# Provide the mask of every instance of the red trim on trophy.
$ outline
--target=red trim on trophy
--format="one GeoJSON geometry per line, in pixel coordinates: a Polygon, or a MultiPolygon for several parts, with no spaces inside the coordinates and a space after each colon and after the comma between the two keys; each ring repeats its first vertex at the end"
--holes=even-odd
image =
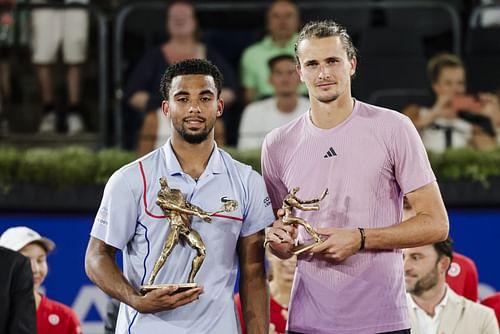
{"type": "MultiPolygon", "coordinates": [[[[167,216],[159,216],[152,213],[148,211],[147,200],[147,186],[146,178],[142,162],[143,161],[139,162],[140,170],[142,176],[143,186],[143,201],[146,214],[154,218],[167,218],[167,216]]],[[[238,221],[243,222],[243,218],[237,217],[229,216],[218,214],[216,214],[212,215],[220,218],[224,218],[238,221]]]]}

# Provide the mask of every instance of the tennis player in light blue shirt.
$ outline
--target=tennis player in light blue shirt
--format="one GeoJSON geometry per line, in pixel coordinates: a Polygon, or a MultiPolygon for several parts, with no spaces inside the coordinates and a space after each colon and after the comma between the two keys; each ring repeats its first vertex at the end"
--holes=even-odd
{"type": "MultiPolygon", "coordinates": [[[[89,276],[102,290],[121,301],[115,333],[238,333],[233,296],[239,262],[240,268],[240,293],[245,294],[246,321],[250,333],[268,333],[268,295],[264,268],[263,229],[275,220],[264,183],[260,175],[247,166],[232,159],[230,155],[218,148],[213,139],[213,128],[216,118],[222,114],[223,102],[220,98],[220,77],[215,67],[204,60],[187,60],[170,67],[166,72],[162,84],[165,100],[162,105],[165,115],[170,118],[174,130],[172,136],[163,147],[119,169],[107,183],[99,210],[96,216],[86,257],[86,269],[89,276]],[[169,288],[155,290],[143,296],[139,292],[140,286],[146,283],[161,252],[170,227],[168,218],[155,202],[160,188],[159,177],[165,177],[170,188],[180,190],[187,201],[209,212],[217,211],[226,198],[238,201],[238,208],[233,212],[216,214],[210,224],[197,217],[190,216],[191,227],[200,234],[206,249],[206,258],[194,279],[201,287],[177,293],[169,288]],[[114,259],[117,249],[123,252],[123,274],[114,259]]],[[[185,283],[191,269],[191,263],[197,252],[181,240],[174,248],[156,278],[155,283],[185,283]]]]}

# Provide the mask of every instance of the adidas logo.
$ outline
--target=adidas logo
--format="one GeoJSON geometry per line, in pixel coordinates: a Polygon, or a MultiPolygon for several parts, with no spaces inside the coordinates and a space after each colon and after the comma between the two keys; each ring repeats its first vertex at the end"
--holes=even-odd
{"type": "Polygon", "coordinates": [[[327,158],[332,157],[337,155],[335,151],[331,146],[324,156],[324,158],[327,158]]]}

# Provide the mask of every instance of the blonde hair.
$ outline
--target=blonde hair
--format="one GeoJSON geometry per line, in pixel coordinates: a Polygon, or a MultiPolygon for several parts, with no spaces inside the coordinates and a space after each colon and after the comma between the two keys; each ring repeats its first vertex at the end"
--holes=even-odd
{"type": "Polygon", "coordinates": [[[446,68],[463,68],[464,65],[461,59],[457,56],[453,54],[447,53],[442,53],[435,56],[430,59],[427,65],[427,72],[431,83],[437,82],[442,71],[446,68]]]}
{"type": "Polygon", "coordinates": [[[308,23],[303,27],[299,33],[297,40],[295,44],[295,53],[297,64],[301,65],[300,64],[298,54],[298,46],[300,42],[306,39],[317,38],[336,37],[337,35],[340,39],[349,59],[350,60],[357,56],[357,50],[353,44],[352,40],[345,27],[336,22],[332,20],[322,20],[320,21],[312,21],[308,23]]]}

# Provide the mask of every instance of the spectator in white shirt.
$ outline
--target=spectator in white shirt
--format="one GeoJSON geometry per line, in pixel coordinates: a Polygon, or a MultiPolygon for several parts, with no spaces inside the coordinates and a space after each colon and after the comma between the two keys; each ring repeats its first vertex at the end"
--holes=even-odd
{"type": "Polygon", "coordinates": [[[274,89],[274,96],[269,98],[251,103],[247,106],[243,112],[239,128],[238,149],[260,149],[265,136],[269,132],[273,129],[281,126],[291,121],[309,109],[309,100],[299,94],[300,79],[296,70],[296,66],[294,56],[284,54],[273,57],[269,60],[268,65],[270,69],[270,76],[269,80],[274,89]]]}

